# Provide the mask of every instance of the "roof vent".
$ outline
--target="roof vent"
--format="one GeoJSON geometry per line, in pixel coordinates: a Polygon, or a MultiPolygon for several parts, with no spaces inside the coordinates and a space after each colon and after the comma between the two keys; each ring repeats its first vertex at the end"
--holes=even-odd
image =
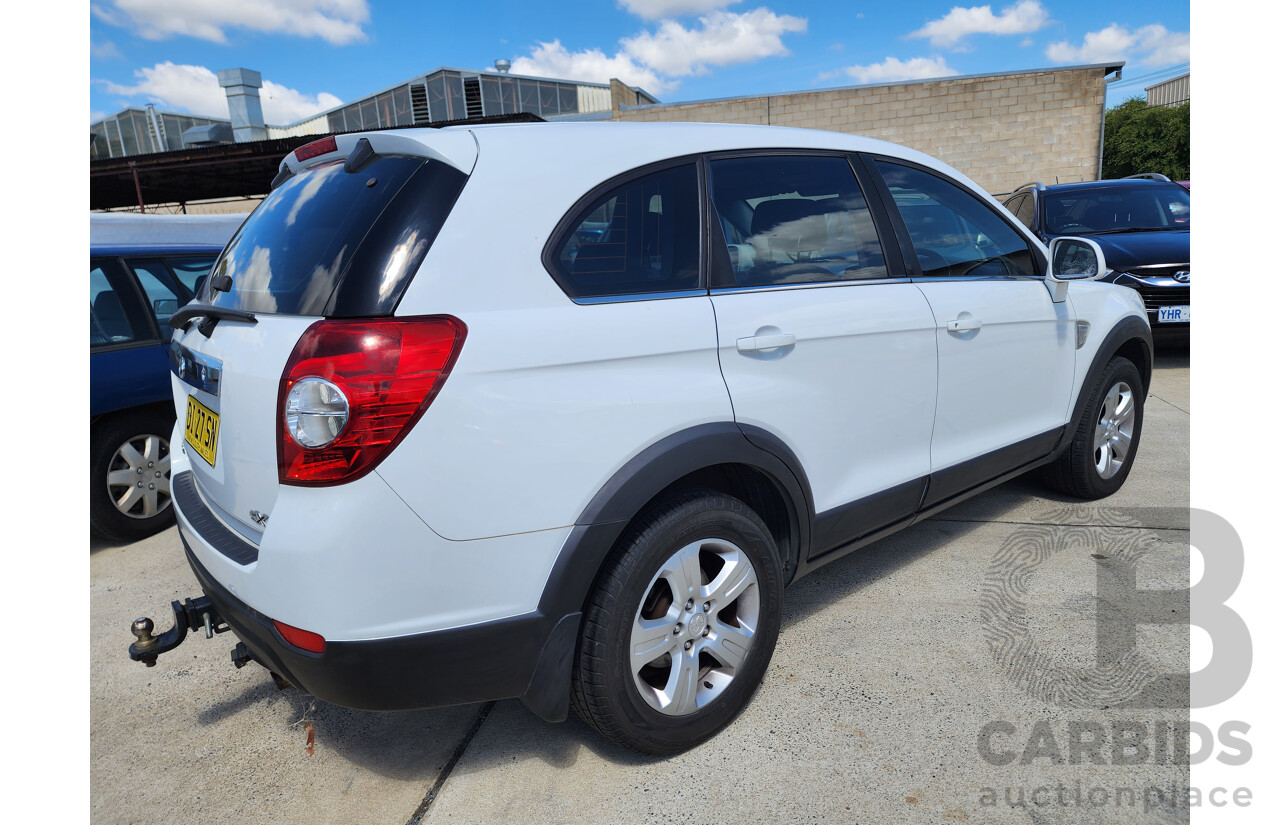
{"type": "Polygon", "coordinates": [[[501,73],[509,73],[511,66],[511,62],[506,59],[496,59],[494,62],[494,66],[497,71],[501,73]]]}

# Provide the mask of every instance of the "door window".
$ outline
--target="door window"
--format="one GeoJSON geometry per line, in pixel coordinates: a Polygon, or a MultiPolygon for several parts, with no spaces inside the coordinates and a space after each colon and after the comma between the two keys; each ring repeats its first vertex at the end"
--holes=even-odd
{"type": "Polygon", "coordinates": [[[172,335],[168,320],[186,300],[181,294],[181,289],[163,261],[158,259],[132,259],[127,262],[136,275],[144,293],[148,307],[156,321],[161,340],[167,342],[172,335]]]}
{"type": "Polygon", "coordinates": [[[904,221],[924,277],[961,277],[1034,276],[1038,274],[1033,253],[1025,238],[986,204],[958,186],[930,173],[879,159],[876,164],[904,221]]]}
{"type": "Polygon", "coordinates": [[[593,201],[571,221],[572,229],[561,239],[554,253],[554,273],[562,288],[573,298],[634,295],[697,289],[699,280],[699,251],[700,241],[696,167],[692,163],[655,172],[623,183],[593,201]]]}
{"type": "Polygon", "coordinates": [[[1023,196],[1022,200],[1014,211],[1015,217],[1022,223],[1029,228],[1033,228],[1036,199],[1033,195],[1028,194],[1023,196]]]}
{"type": "Polygon", "coordinates": [[[119,261],[114,259],[100,259],[90,261],[91,349],[144,340],[151,338],[150,329],[139,307],[135,291],[119,261]]]}
{"type": "Polygon", "coordinates": [[[182,285],[190,296],[197,295],[215,260],[215,257],[183,257],[166,259],[168,264],[182,285]]]}
{"type": "Polygon", "coordinates": [[[864,197],[847,159],[838,156],[778,156],[722,159],[710,163],[712,197],[725,239],[736,285],[759,286],[886,278],[887,273],[883,251],[864,197]]]}

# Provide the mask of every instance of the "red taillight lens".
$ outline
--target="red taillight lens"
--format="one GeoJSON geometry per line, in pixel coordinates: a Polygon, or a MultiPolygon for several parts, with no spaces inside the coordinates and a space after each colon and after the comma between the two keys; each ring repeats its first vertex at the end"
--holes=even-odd
{"type": "Polygon", "coordinates": [[[278,475],[283,485],[326,485],[354,480],[375,467],[409,431],[442,387],[460,351],[466,334],[466,326],[454,317],[434,316],[383,320],[324,320],[310,326],[297,343],[282,376],[277,413],[278,475]],[[324,379],[339,387],[349,404],[349,415],[337,438],[320,448],[305,448],[290,436],[286,423],[286,400],[294,383],[312,377],[324,379]]]}
{"type": "Polygon", "coordinates": [[[318,634],[290,626],[281,622],[273,620],[273,625],[279,634],[290,644],[301,649],[316,653],[323,653],[325,649],[325,639],[318,634]]]}
{"type": "Polygon", "coordinates": [[[330,136],[306,144],[296,149],[294,152],[295,159],[299,162],[324,154],[337,151],[336,137],[330,136]]]}

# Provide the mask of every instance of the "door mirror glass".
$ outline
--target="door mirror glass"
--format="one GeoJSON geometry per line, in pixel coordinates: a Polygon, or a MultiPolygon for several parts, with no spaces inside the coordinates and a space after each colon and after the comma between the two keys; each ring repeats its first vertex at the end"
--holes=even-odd
{"type": "Polygon", "coordinates": [[[1076,237],[1059,237],[1050,242],[1050,279],[1059,281],[1080,280],[1096,278],[1106,272],[1104,255],[1098,244],[1090,239],[1076,237]]]}

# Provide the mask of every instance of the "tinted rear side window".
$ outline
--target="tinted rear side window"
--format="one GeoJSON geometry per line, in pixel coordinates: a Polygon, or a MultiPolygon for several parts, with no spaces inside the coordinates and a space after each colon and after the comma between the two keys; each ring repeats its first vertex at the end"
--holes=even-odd
{"type": "Polygon", "coordinates": [[[689,164],[659,171],[625,182],[596,199],[571,219],[572,227],[553,251],[553,275],[570,297],[579,298],[684,291],[699,287],[699,207],[696,166],[689,164]]]}
{"type": "Polygon", "coordinates": [[[204,286],[201,299],[216,305],[263,313],[336,316],[370,316],[391,314],[439,231],[467,177],[444,163],[407,156],[379,156],[355,172],[345,172],[342,160],[310,168],[281,184],[252,214],[216,262],[210,281],[224,273],[232,278],[232,289],[224,294],[204,286]]]}
{"type": "Polygon", "coordinates": [[[813,156],[743,157],[710,162],[712,196],[726,241],[737,286],[756,286],[885,278],[887,272],[883,253],[869,209],[846,158],[813,156]]]}
{"type": "Polygon", "coordinates": [[[175,257],[166,260],[183,286],[192,294],[198,294],[214,262],[215,258],[211,256],[199,258],[175,257]]]}
{"type": "Polygon", "coordinates": [[[140,306],[137,295],[128,275],[117,259],[90,259],[91,348],[119,345],[153,338],[153,334],[140,306]]]}

